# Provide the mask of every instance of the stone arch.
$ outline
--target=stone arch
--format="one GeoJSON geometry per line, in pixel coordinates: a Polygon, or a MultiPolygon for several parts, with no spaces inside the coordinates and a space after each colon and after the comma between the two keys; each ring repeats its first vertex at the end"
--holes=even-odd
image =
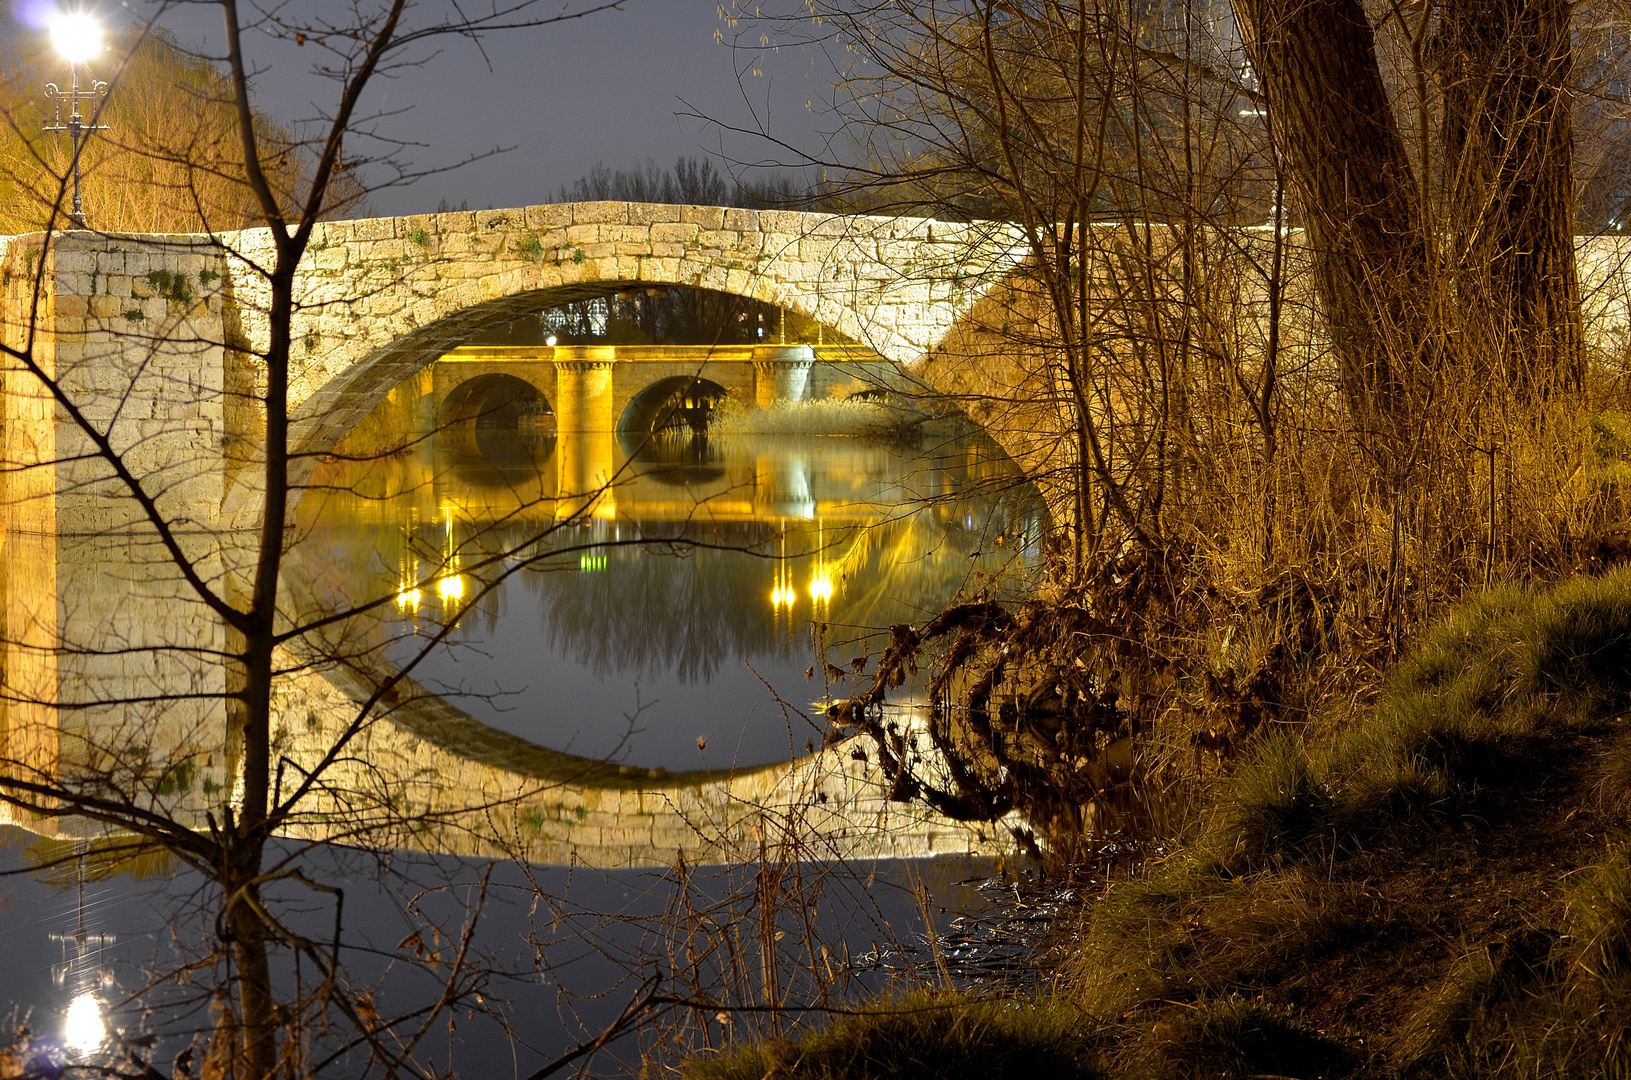
{"type": "Polygon", "coordinates": [[[632,396],[617,420],[617,431],[622,435],[637,437],[647,435],[666,419],[687,424],[696,430],[704,427],[715,405],[729,394],[725,387],[707,378],[685,375],[659,379],[632,396]]]}
{"type": "MultiPolygon", "coordinates": [[[[1014,268],[1023,249],[1012,229],[992,225],[704,207],[601,202],[326,223],[319,228],[295,286],[305,315],[295,329],[297,370],[291,371],[291,449],[298,470],[308,470],[390,390],[487,325],[569,302],[644,288],[692,287],[712,289],[784,307],[864,344],[935,389],[941,341],[949,329],[1014,268]]],[[[224,282],[229,299],[241,275],[245,304],[229,301],[223,319],[242,328],[240,362],[248,369],[265,332],[256,311],[261,280],[227,264],[224,282]]],[[[229,527],[254,527],[258,519],[257,469],[238,467],[222,497],[222,517],[229,527]]],[[[264,234],[244,233],[232,239],[244,260],[264,260],[270,240],[264,234]]],[[[227,385],[250,397],[258,377],[252,369],[235,377],[228,360],[227,385]]],[[[290,477],[298,491],[306,476],[290,477]]]]}
{"type": "Polygon", "coordinates": [[[554,409],[545,391],[534,383],[511,373],[487,372],[465,380],[454,387],[438,405],[436,420],[439,429],[469,424],[479,428],[499,427],[520,430],[538,423],[536,418],[553,416],[554,409]]]}

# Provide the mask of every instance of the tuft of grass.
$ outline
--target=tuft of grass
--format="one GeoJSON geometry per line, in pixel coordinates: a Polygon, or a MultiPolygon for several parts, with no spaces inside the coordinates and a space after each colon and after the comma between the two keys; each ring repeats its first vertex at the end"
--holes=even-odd
{"type": "MultiPolygon", "coordinates": [[[[1290,861],[1331,858],[1330,843],[1317,843],[1321,836],[1372,837],[1403,826],[1471,820],[1482,812],[1487,794],[1501,789],[1529,768],[1543,736],[1624,706],[1631,692],[1631,565],[1595,578],[1576,578],[1538,596],[1507,586],[1472,599],[1434,630],[1388,683],[1372,712],[1313,758],[1283,735],[1266,739],[1223,791],[1207,842],[1217,856],[1236,871],[1250,871],[1290,861]]],[[[1631,749],[1627,750],[1622,780],[1631,781],[1631,749]]]]}
{"type": "Polygon", "coordinates": [[[1534,675],[1535,682],[1580,699],[1589,708],[1625,703],[1631,692],[1631,567],[1623,567],[1599,577],[1577,577],[1537,605],[1534,675]]]}
{"type": "Polygon", "coordinates": [[[1489,1050],[1515,1064],[1519,1054],[1533,1058],[1538,1045],[1536,1032],[1518,1033],[1504,1004],[1527,1002],[1536,1008],[1532,1017],[1547,1009],[1547,981],[1559,970],[1558,934],[1533,927],[1471,948],[1454,964],[1446,978],[1425,996],[1400,1032],[1392,1054],[1405,1075],[1480,1075],[1488,1066],[1489,1050]]]}
{"type": "Polygon", "coordinates": [[[1580,973],[1596,982],[1597,988],[1623,1002],[1631,999],[1631,844],[1623,842],[1614,846],[1571,897],[1568,909],[1571,935],[1580,973]]]}
{"type": "Polygon", "coordinates": [[[1121,884],[1092,914],[1067,969],[1066,981],[1076,998],[1097,1015],[1123,1015],[1133,1010],[1298,980],[1318,982],[1331,953],[1382,933],[1387,922],[1361,884],[1325,881],[1322,875],[1301,871],[1234,876],[1216,861],[1198,860],[1182,868],[1170,867],[1148,879],[1121,884]]]}
{"type": "Polygon", "coordinates": [[[1631,730],[1622,730],[1604,749],[1599,759],[1596,772],[1595,793],[1600,804],[1609,811],[1623,815],[1631,813],[1631,730]]]}
{"type": "Polygon", "coordinates": [[[1400,1038],[1395,1056],[1406,1076],[1561,1078],[1583,1076],[1623,1076],[1631,1074],[1630,1018],[1631,1014],[1631,842],[1613,845],[1602,861],[1583,874],[1568,896],[1563,933],[1532,927],[1469,950],[1445,982],[1412,1016],[1400,1038]]]}
{"type": "Polygon", "coordinates": [[[1153,1078],[1250,1078],[1273,1077],[1300,1080],[1317,1080],[1348,1076],[1356,1064],[1345,1047],[1300,1023],[1290,1014],[1235,995],[1202,1001],[1190,1009],[1173,1014],[1153,1026],[1149,1041],[1155,1055],[1146,1072],[1153,1078]]]}
{"type": "Polygon", "coordinates": [[[1087,1080],[1107,1076],[1099,1061],[1093,1026],[1069,1001],[1048,998],[1025,1001],[954,994],[914,993],[854,1015],[840,1017],[822,1032],[807,1034],[796,1043],[782,1041],[749,1047],[721,1056],[692,1058],[681,1070],[686,1080],[959,1080],[966,1077],[994,1080],[1087,1080]]]}
{"type": "Polygon", "coordinates": [[[1330,830],[1333,810],[1330,794],[1321,786],[1305,750],[1284,734],[1273,734],[1257,745],[1251,757],[1221,795],[1214,824],[1209,833],[1208,845],[1223,864],[1235,872],[1249,872],[1296,858],[1330,830]]]}

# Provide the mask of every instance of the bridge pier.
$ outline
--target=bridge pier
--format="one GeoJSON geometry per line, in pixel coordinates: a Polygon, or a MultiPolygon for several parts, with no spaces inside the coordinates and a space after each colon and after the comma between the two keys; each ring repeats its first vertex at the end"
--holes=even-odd
{"type": "Polygon", "coordinates": [[[614,451],[616,419],[612,375],[617,352],[614,346],[557,346],[554,351],[557,385],[555,411],[557,422],[556,456],[559,472],[557,515],[564,518],[585,516],[609,517],[615,515],[615,505],[609,491],[589,499],[590,494],[607,485],[615,469],[614,451]]]}
{"type": "Polygon", "coordinates": [[[754,347],[752,356],[755,378],[755,402],[762,409],[778,404],[802,400],[814,360],[814,351],[809,345],[770,345],[754,347]]]}

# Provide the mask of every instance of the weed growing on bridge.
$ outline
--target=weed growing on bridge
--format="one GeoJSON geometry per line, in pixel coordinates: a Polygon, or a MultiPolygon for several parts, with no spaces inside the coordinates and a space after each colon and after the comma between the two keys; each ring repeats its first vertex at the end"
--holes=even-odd
{"type": "MultiPolygon", "coordinates": [[[[146,278],[156,297],[180,303],[190,307],[194,301],[191,283],[186,276],[161,269],[156,269],[148,273],[146,278]]],[[[201,277],[207,271],[199,270],[201,277]]]]}

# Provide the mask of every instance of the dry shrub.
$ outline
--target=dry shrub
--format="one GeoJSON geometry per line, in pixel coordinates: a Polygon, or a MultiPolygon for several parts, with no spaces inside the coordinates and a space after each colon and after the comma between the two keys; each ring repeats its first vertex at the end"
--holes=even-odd
{"type": "Polygon", "coordinates": [[[777,434],[852,436],[875,438],[894,438],[921,427],[931,416],[904,403],[870,398],[841,399],[829,398],[792,402],[778,402],[766,407],[753,407],[728,397],[717,407],[710,424],[710,432],[721,436],[777,434]]]}

